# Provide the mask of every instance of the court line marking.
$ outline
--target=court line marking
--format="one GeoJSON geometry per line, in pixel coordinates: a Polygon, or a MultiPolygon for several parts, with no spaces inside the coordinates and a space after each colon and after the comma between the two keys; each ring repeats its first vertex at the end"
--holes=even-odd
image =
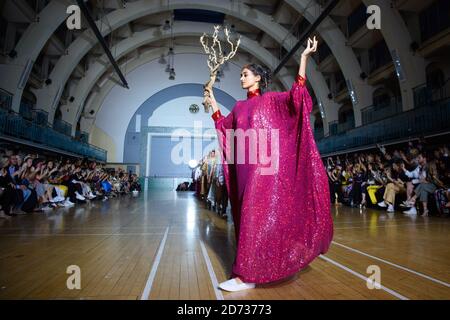
{"type": "MultiPolygon", "coordinates": [[[[379,283],[371,281],[370,279],[359,273],[335,261],[323,255],[318,256],[326,261],[331,263],[336,266],[346,271],[363,280],[367,283],[367,282],[371,282],[374,283],[374,286],[377,287],[379,286],[379,288],[400,299],[401,300],[408,300],[410,299],[406,297],[395,291],[384,286],[379,283]]],[[[378,290],[376,289],[371,289],[374,290],[378,290]]]]}
{"type": "Polygon", "coordinates": [[[400,265],[394,263],[389,261],[369,254],[359,250],[334,241],[331,242],[334,244],[340,246],[346,249],[357,253],[368,257],[382,262],[384,263],[395,267],[411,273],[437,283],[443,285],[450,288],[450,284],[444,281],[440,280],[419,272],[400,265]]]}
{"type": "Polygon", "coordinates": [[[217,300],[225,300],[221,291],[218,287],[219,284],[210,259],[203,241],[200,240],[200,244],[202,252],[210,277],[214,290],[217,300]]]}
{"type": "Polygon", "coordinates": [[[443,225],[440,223],[412,223],[408,224],[393,224],[387,225],[367,226],[363,226],[345,227],[341,227],[333,228],[336,230],[355,229],[360,229],[379,228],[395,227],[402,226],[420,226],[439,225],[443,225]]]}
{"type": "Polygon", "coordinates": [[[158,249],[157,255],[154,262],[150,273],[148,278],[140,300],[148,300],[149,298],[150,293],[156,274],[161,258],[164,249],[168,234],[169,228],[170,227],[167,227],[163,238],[158,249]]]}
{"type": "MultiPolygon", "coordinates": [[[[152,232],[150,233],[103,233],[99,234],[93,233],[88,234],[82,233],[75,233],[53,234],[33,234],[29,235],[19,234],[0,234],[0,238],[3,237],[20,237],[25,239],[28,237],[35,237],[48,236],[63,237],[68,236],[66,237],[77,236],[139,236],[158,235],[162,235],[166,233],[156,232],[152,232]]],[[[169,235],[185,235],[188,233],[184,232],[170,232],[169,235]]],[[[194,234],[194,236],[198,237],[201,235],[199,234],[194,234]]]]}

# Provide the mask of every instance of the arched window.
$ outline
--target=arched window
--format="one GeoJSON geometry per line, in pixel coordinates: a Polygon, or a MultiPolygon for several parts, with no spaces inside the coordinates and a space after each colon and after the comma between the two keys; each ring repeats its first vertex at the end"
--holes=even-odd
{"type": "Polygon", "coordinates": [[[346,103],[339,109],[338,116],[338,122],[341,123],[354,122],[354,114],[352,105],[349,101],[348,103],[346,103]]]}
{"type": "Polygon", "coordinates": [[[427,89],[432,101],[437,101],[445,98],[443,89],[445,82],[445,76],[443,71],[441,67],[436,63],[431,63],[426,67],[427,89]]]}
{"type": "Polygon", "coordinates": [[[373,103],[375,109],[380,109],[389,106],[391,101],[391,93],[384,87],[382,87],[375,90],[372,95],[373,103]]]}

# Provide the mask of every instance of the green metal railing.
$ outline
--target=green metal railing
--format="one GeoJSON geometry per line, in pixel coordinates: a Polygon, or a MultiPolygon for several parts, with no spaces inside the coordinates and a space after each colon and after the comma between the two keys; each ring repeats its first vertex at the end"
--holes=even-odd
{"type": "Polygon", "coordinates": [[[1,89],[0,90],[0,109],[3,110],[11,110],[12,100],[12,94],[9,93],[1,89]]]}
{"type": "Polygon", "coordinates": [[[402,112],[401,96],[391,98],[389,103],[385,104],[377,105],[372,105],[361,110],[362,124],[365,125],[386,118],[391,117],[397,114],[402,112]]]}
{"type": "Polygon", "coordinates": [[[71,136],[56,131],[49,127],[44,125],[40,125],[35,121],[25,119],[19,114],[9,111],[0,108],[0,133],[9,136],[44,145],[44,146],[51,147],[61,150],[77,154],[84,157],[94,158],[100,161],[105,162],[107,158],[107,151],[84,142],[74,140],[71,136]]]}
{"type": "Polygon", "coordinates": [[[431,105],[427,105],[404,112],[385,119],[381,120],[346,131],[344,135],[328,136],[318,141],[317,145],[321,154],[325,154],[378,143],[383,143],[387,141],[450,130],[450,99],[446,99],[431,105]]]}
{"type": "Polygon", "coordinates": [[[53,125],[53,129],[58,132],[64,134],[71,137],[72,127],[69,123],[64,121],[60,119],[54,119],[53,125]]]}

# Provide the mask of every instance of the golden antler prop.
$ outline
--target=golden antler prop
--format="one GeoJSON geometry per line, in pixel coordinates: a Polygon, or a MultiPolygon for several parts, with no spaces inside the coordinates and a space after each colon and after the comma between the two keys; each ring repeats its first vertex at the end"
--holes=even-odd
{"type": "Polygon", "coordinates": [[[214,32],[211,37],[212,39],[212,43],[210,46],[208,39],[208,35],[204,34],[200,37],[200,41],[203,47],[205,52],[208,56],[207,64],[210,71],[210,78],[208,82],[204,85],[204,97],[203,104],[205,108],[205,112],[209,112],[210,105],[206,105],[206,98],[209,97],[209,89],[211,92],[216,79],[217,73],[221,65],[225,63],[229,59],[233,58],[236,53],[240,43],[240,37],[234,44],[230,38],[230,34],[229,30],[225,26],[224,31],[226,40],[230,47],[230,52],[225,56],[222,48],[222,44],[219,39],[219,34],[220,26],[214,26],[214,32]]]}

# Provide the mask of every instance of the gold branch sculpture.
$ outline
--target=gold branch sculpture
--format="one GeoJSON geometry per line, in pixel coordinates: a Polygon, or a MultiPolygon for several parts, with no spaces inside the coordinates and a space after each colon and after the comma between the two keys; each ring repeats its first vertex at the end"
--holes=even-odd
{"type": "Polygon", "coordinates": [[[210,78],[208,82],[204,85],[204,98],[203,103],[206,113],[210,112],[209,111],[210,105],[207,105],[206,98],[209,97],[209,91],[212,92],[212,88],[216,80],[217,73],[219,70],[220,66],[230,59],[233,58],[236,53],[240,43],[240,39],[239,37],[235,43],[230,39],[230,32],[225,26],[224,31],[226,42],[230,46],[230,50],[228,54],[224,56],[224,52],[222,49],[222,44],[220,39],[219,41],[219,35],[220,25],[216,25],[214,28],[214,32],[211,37],[205,34],[205,33],[200,37],[200,41],[208,57],[207,62],[208,67],[210,71],[210,78]],[[212,38],[212,43],[210,46],[208,38],[212,38]]]}

